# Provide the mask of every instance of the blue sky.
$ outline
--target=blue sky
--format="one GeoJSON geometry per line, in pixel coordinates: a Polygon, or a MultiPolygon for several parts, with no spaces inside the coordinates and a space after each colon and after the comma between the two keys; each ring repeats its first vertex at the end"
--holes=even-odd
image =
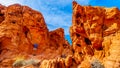
{"type": "MultiPolygon", "coordinates": [[[[69,31],[69,27],[71,26],[72,20],[72,0],[0,0],[0,3],[7,6],[11,4],[18,3],[20,4],[29,6],[34,9],[40,11],[43,15],[47,24],[48,27],[50,31],[53,30],[54,30],[61,27],[64,28],[66,37],[66,40],[67,38],[70,42],[69,31]]],[[[111,7],[117,6],[116,7],[120,8],[120,0],[76,0],[79,4],[84,5],[100,6],[111,7]]]]}
{"type": "Polygon", "coordinates": [[[20,4],[29,6],[34,9],[40,11],[43,15],[47,24],[48,27],[50,31],[53,30],[54,30],[60,27],[64,28],[66,36],[67,35],[69,34],[69,26],[70,26],[72,22],[71,23],[72,9],[71,10],[72,6],[71,3],[72,5],[72,0],[0,0],[0,4],[1,3],[4,5],[9,5],[15,3],[20,3],[20,4]]]}

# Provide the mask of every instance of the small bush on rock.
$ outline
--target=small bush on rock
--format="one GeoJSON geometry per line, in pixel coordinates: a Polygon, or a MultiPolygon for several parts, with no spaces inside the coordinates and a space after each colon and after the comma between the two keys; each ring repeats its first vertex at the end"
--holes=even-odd
{"type": "Polygon", "coordinates": [[[100,63],[102,62],[97,61],[99,60],[94,60],[91,64],[91,68],[104,68],[104,66],[100,63]]]}

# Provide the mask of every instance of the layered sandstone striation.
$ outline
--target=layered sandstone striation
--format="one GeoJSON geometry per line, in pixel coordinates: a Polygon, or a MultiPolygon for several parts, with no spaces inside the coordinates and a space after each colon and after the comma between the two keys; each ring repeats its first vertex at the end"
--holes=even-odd
{"type": "Polygon", "coordinates": [[[105,68],[119,68],[120,66],[120,43],[119,45],[120,39],[119,37],[120,33],[120,10],[117,9],[119,8],[110,8],[98,7],[86,6],[82,6],[78,4],[74,0],[73,5],[73,11],[72,22],[72,26],[70,28],[70,33],[72,41],[72,46],[75,53],[74,52],[75,57],[77,53],[78,54],[76,58],[80,57],[81,59],[81,61],[77,60],[81,63],[80,67],[87,68],[92,67],[88,64],[90,64],[94,61],[98,60],[103,64],[105,68]]]}
{"type": "Polygon", "coordinates": [[[51,59],[61,57],[67,57],[68,55],[72,55],[72,51],[69,43],[65,40],[64,35],[64,30],[61,28],[57,29],[54,31],[49,31],[43,17],[41,13],[30,8],[26,6],[23,6],[18,4],[14,4],[7,7],[6,6],[0,5],[0,67],[9,66],[7,67],[11,66],[10,67],[14,66],[27,64],[28,62],[31,63],[36,60],[40,61],[39,62],[45,59],[51,59]],[[29,59],[33,59],[32,61],[28,61],[29,59]]]}

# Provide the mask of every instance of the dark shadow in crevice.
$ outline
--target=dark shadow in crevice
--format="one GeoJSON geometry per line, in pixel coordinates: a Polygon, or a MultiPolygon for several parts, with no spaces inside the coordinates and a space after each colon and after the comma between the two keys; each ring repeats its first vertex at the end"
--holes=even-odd
{"type": "Polygon", "coordinates": [[[76,33],[76,36],[79,37],[80,37],[80,34],[76,33]]]}
{"type": "Polygon", "coordinates": [[[80,47],[82,46],[79,44],[75,44],[80,47]]]}
{"type": "Polygon", "coordinates": [[[84,39],[84,40],[87,45],[91,45],[91,41],[87,38],[84,39]]]}

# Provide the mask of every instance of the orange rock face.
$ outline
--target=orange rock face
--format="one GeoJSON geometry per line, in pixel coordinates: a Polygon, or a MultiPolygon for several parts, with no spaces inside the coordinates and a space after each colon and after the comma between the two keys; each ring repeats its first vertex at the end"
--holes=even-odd
{"type": "Polygon", "coordinates": [[[1,45],[2,43],[1,47],[2,49],[5,45],[7,47],[3,49],[10,49],[8,50],[16,49],[21,52],[30,53],[32,53],[33,49],[34,45],[33,47],[34,44],[38,44],[38,51],[39,53],[43,51],[44,50],[43,46],[49,46],[48,43],[49,38],[48,35],[48,30],[43,18],[43,17],[40,12],[35,11],[28,7],[19,5],[17,4],[13,5],[7,7],[3,10],[0,11],[4,13],[2,13],[4,17],[4,20],[1,22],[0,27],[0,31],[1,29],[0,34],[1,32],[0,38],[4,38],[2,39],[1,40],[1,45]],[[42,38],[43,37],[45,38],[42,38]],[[5,42],[6,41],[8,42],[5,42]],[[42,49],[39,49],[40,48],[42,49]]]}
{"type": "MultiPolygon", "coordinates": [[[[72,51],[70,45],[69,47],[69,43],[65,40],[64,35],[64,30],[61,28],[57,29],[54,31],[49,31],[47,27],[43,17],[41,13],[30,8],[26,6],[22,6],[18,4],[14,4],[7,7],[0,5],[0,66],[12,66],[13,62],[15,61],[17,62],[15,58],[19,57],[19,55],[26,57],[23,59],[36,59],[40,60],[56,58],[61,57],[67,57],[68,55],[72,55],[72,51]],[[3,61],[6,60],[7,60],[7,62],[3,61]],[[10,59],[12,60],[9,60],[10,59]],[[6,65],[7,64],[9,65],[6,65]]],[[[15,65],[16,67],[16,64],[15,65]]]]}
{"type": "MultiPolygon", "coordinates": [[[[82,64],[80,65],[84,67],[87,65],[83,65],[86,63],[86,60],[88,64],[88,62],[92,62],[91,60],[94,58],[98,59],[100,61],[105,63],[103,63],[105,67],[106,68],[118,68],[120,64],[119,62],[120,62],[119,58],[120,54],[120,46],[117,45],[119,44],[118,42],[120,38],[118,37],[119,33],[120,27],[119,29],[120,23],[120,11],[116,8],[107,8],[99,7],[85,6],[81,6],[74,1],[73,4],[73,11],[72,22],[72,26],[70,28],[70,32],[72,41],[72,45],[73,49],[75,52],[75,57],[76,55],[78,56],[76,57],[78,60],[78,57],[82,57],[84,58],[82,64]],[[113,55],[117,58],[112,59],[113,55]],[[103,60],[104,58],[104,62],[103,60]]],[[[89,68],[88,66],[87,68],[89,68]]],[[[89,67],[89,64],[88,65],[89,67]]]]}

